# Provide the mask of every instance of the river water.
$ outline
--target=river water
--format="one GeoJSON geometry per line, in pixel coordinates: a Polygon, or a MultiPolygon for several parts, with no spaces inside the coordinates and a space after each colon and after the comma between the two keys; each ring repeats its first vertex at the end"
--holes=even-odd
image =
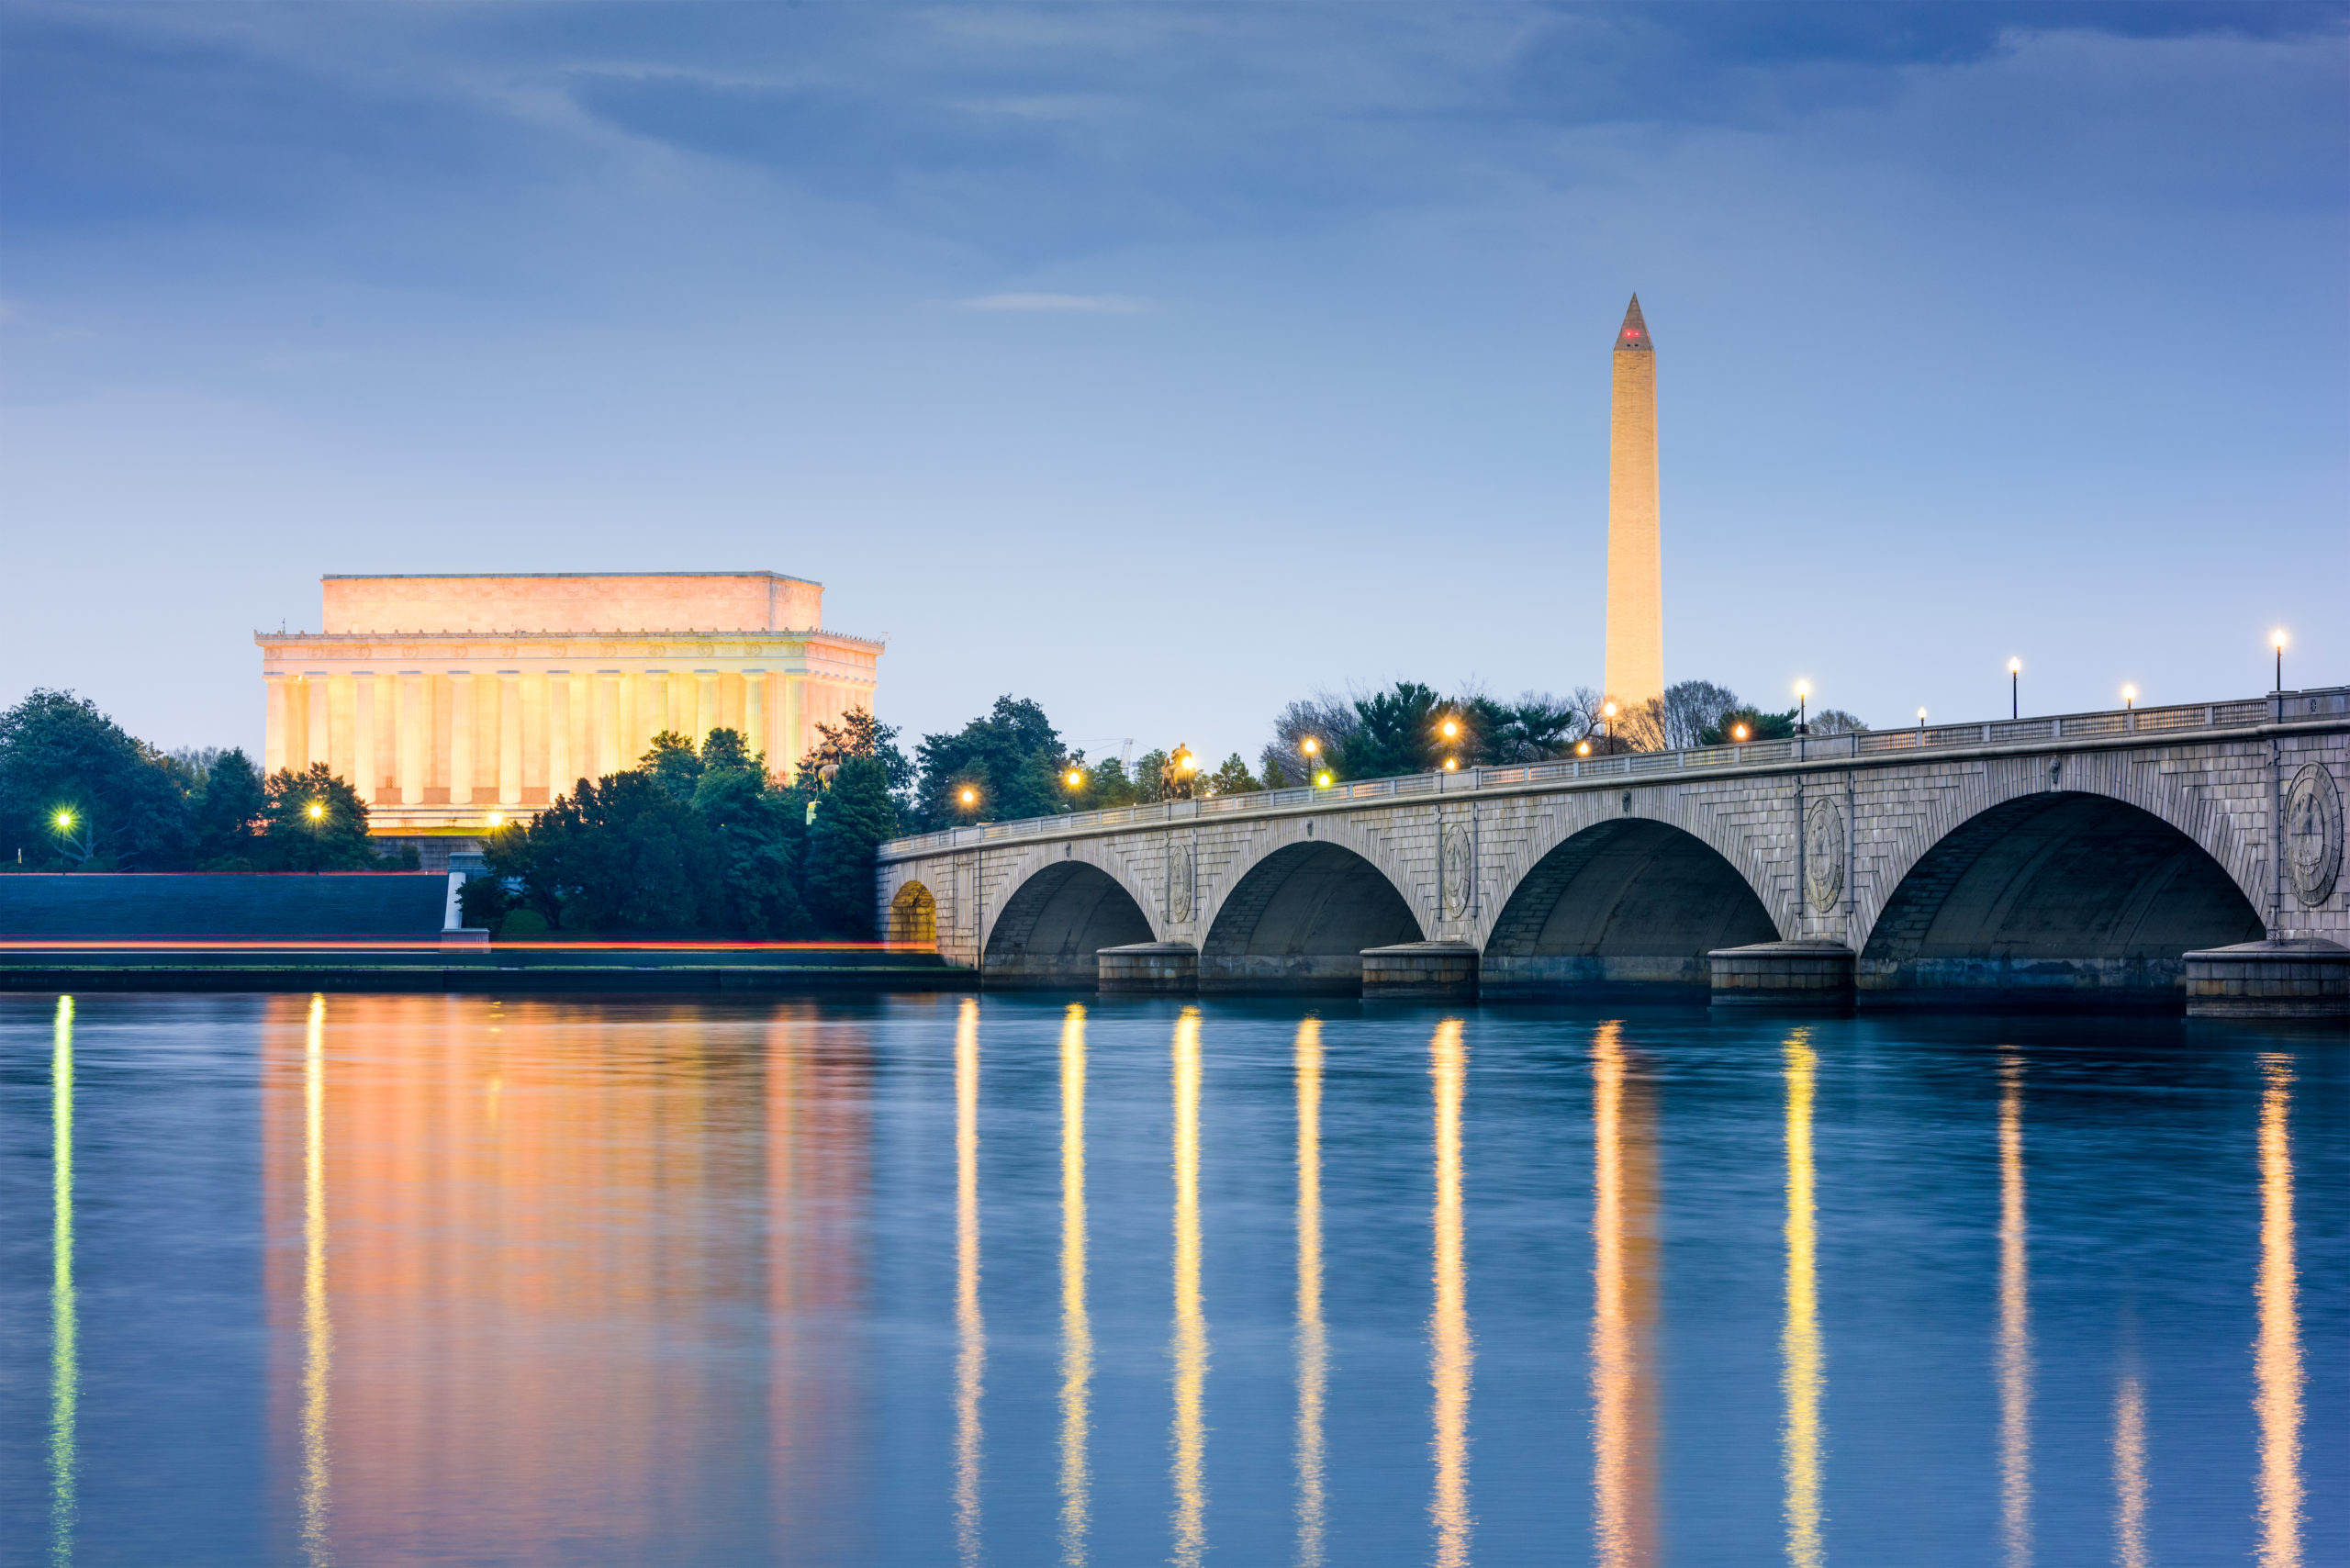
{"type": "Polygon", "coordinates": [[[1723,1564],[2350,1563],[2350,1040],[2321,1033],[2153,1021],[1720,1018],[1697,1011],[899,997],[782,1003],[101,995],[0,998],[0,1554],[21,1563],[1723,1564]]]}

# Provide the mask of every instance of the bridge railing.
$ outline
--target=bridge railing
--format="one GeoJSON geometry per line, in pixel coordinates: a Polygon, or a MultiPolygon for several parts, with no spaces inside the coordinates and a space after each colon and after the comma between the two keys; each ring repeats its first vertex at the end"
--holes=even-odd
{"type": "Polygon", "coordinates": [[[2221,702],[2099,711],[2017,720],[1807,736],[1675,751],[1617,754],[1224,795],[1188,801],[1158,802],[954,828],[890,841],[882,848],[895,857],[1091,829],[1263,813],[1358,801],[1442,794],[1571,780],[1687,774],[1942,749],[2244,728],[2283,720],[2316,720],[2350,715],[2350,686],[2221,702]]]}

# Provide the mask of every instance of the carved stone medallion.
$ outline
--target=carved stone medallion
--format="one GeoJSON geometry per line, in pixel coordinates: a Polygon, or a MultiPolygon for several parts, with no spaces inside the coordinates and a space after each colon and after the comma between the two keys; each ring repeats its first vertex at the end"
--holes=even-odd
{"type": "Polygon", "coordinates": [[[1193,912],[1192,867],[1192,850],[1188,844],[1176,843],[1169,849],[1168,902],[1169,921],[1180,923],[1191,921],[1193,912]]]}
{"type": "Polygon", "coordinates": [[[1441,868],[1441,896],[1444,913],[1450,918],[1457,918],[1466,913],[1470,899],[1473,853],[1469,834],[1460,825],[1446,827],[1440,847],[1441,868]]]}
{"type": "Polygon", "coordinates": [[[1844,827],[1841,811],[1831,798],[1818,795],[1810,801],[1806,815],[1805,844],[1805,892],[1812,907],[1821,914],[1832,912],[1843,889],[1845,875],[1844,827]]]}
{"type": "Polygon", "coordinates": [[[2305,906],[2322,905],[2333,895],[2343,859],[2344,825],[2340,791],[2322,763],[2311,763],[2299,769],[2287,791],[2283,810],[2285,868],[2296,894],[2305,906]]]}

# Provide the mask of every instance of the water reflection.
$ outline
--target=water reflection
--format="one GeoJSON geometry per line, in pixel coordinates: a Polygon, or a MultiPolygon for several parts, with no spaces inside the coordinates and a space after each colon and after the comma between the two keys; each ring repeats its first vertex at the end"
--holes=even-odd
{"type": "Polygon", "coordinates": [[[1434,1304],[1430,1323],[1433,1438],[1436,1477],[1430,1513],[1437,1530],[1436,1562],[1439,1568],[1466,1568],[1472,1520],[1469,1509],[1468,1437],[1472,1343],[1466,1305],[1461,1203],[1460,1109],[1465,1089],[1466,1053],[1461,1021],[1449,1018],[1439,1023],[1429,1047],[1435,1110],[1435,1200],[1432,1218],[1434,1304]]]}
{"type": "Polygon", "coordinates": [[[965,997],[958,1014],[955,1056],[957,1189],[957,1270],[956,1316],[957,1352],[955,1372],[955,1504],[957,1544],[967,1564],[981,1561],[980,1503],[982,1439],[980,1405],[984,1382],[985,1336],[979,1296],[979,1226],[978,1184],[978,1104],[979,1081],[979,1005],[976,998],[965,997]]]}
{"type": "Polygon", "coordinates": [[[2115,1560],[2120,1568],[2146,1568],[2150,1561],[2145,1536],[2145,1516],[2149,1496],[2145,1468],[2144,1406],[2141,1376],[2133,1364],[2118,1382],[2115,1400],[2112,1443],[2115,1494],[2115,1560]]]}
{"type": "Polygon", "coordinates": [[[2032,1561],[2031,1402],[2033,1367],[2031,1338],[2022,1122],[2022,1061],[2010,1055],[2000,1061],[2002,1087],[1998,1126],[2000,1192],[1998,1363],[2000,1415],[1998,1440],[2001,1481],[2001,1540],[2004,1562],[2010,1568],[2024,1568],[2032,1561]]]}
{"type": "Polygon", "coordinates": [[[853,1561],[866,1546],[838,1508],[837,1476],[853,1473],[864,1450],[865,1390],[856,1359],[842,1352],[862,1300],[867,1126],[862,1058],[856,1051],[827,1048],[822,1014],[810,1003],[779,1006],[761,1031],[764,1123],[757,1129],[766,1174],[768,1479],[771,1527],[789,1561],[853,1561]]]}
{"type": "Polygon", "coordinates": [[[1596,1029],[1591,1049],[1594,1098],[1594,1307],[1590,1353],[1593,1413],[1595,1552],[1603,1568],[1639,1568],[1658,1560],[1656,1392],[1652,1366],[1657,1286],[1654,1220],[1656,1184],[1652,1104],[1649,1091],[1630,1076],[1619,1023],[1610,1021],[1596,1029]]]}
{"type": "Polygon", "coordinates": [[[51,1350],[49,1445],[51,1559],[60,1565],[72,1562],[78,1510],[78,1420],[80,1370],[77,1297],[74,1280],[73,1099],[73,997],[59,997],[53,1022],[51,1072],[52,1217],[51,1350]]]}
{"type": "Polygon", "coordinates": [[[302,1430],[303,1473],[299,1504],[303,1555],[314,1568],[322,1568],[332,1561],[330,1539],[330,1399],[331,1360],[331,1328],[327,1271],[328,1226],[325,1151],[325,996],[314,993],[309,1003],[304,1058],[304,1235],[303,1326],[304,1353],[302,1430]]]}
{"type": "Polygon", "coordinates": [[[1294,1044],[1297,1134],[1296,1439],[1297,1560],[1302,1568],[1320,1568],[1325,1560],[1326,1501],[1323,1420],[1327,1372],[1327,1348],[1322,1305],[1322,1259],[1319,1121],[1323,1057],[1320,1019],[1309,1016],[1299,1024],[1294,1044]]]}
{"type": "Polygon", "coordinates": [[[1174,1411],[1172,1423],[1173,1561],[1181,1568],[1196,1568],[1205,1551],[1204,1514],[1205,1507],[1203,1395],[1208,1362],[1208,1331],[1201,1299],[1201,1234],[1199,1203],[1199,1108],[1201,1083],[1200,1010],[1187,1006],[1178,1017],[1172,1042],[1174,1221],[1174,1329],[1170,1350],[1174,1372],[1174,1411]]]}
{"type": "Polygon", "coordinates": [[[1065,1014],[1060,1043],[1062,1112],[1062,1241],[1061,1253],[1062,1325],[1060,1465],[1062,1561],[1070,1568],[1080,1568],[1086,1562],[1090,1524],[1089,1400],[1094,1352],[1087,1303],[1085,1163],[1086,1013],[1082,1005],[1069,1004],[1065,1014]]]}
{"type": "Polygon", "coordinates": [[[691,1008],[594,1008],[410,995],[271,1001],[263,1108],[264,1216],[270,1235],[301,1242],[271,1249],[263,1272],[274,1342],[271,1412],[287,1509],[285,1554],[297,1561],[562,1560],[586,1539],[610,1559],[692,1558],[705,1539],[741,1530],[676,1483],[669,1457],[681,1437],[754,1455],[769,1431],[767,1388],[739,1372],[764,1298],[822,1297],[826,1288],[767,1276],[773,1258],[753,1239],[771,1170],[762,1157],[756,1047],[723,1052],[710,1019],[691,1008]],[[670,1343],[728,1344],[728,1358],[672,1358],[670,1343]]]}
{"type": "Polygon", "coordinates": [[[2293,1177],[2288,1123],[2293,1078],[2288,1058],[2268,1054],[2260,1060],[2265,1081],[2258,1132],[2261,1208],[2259,1269],[2255,1290],[2258,1327],[2255,1352],[2255,1400],[2259,1427],[2258,1515],[2262,1532],[2258,1560],[2268,1568],[2297,1568],[2302,1560],[2300,1451],[2303,1372],[2300,1341],[2293,1213],[2293,1177]]]}
{"type": "Polygon", "coordinates": [[[1818,1318],[1812,1112],[1817,1056],[1809,1044],[1809,1030],[1797,1028],[1785,1043],[1785,1275],[1782,1352],[1784,1513],[1788,1561],[1799,1568],[1818,1568],[1822,1562],[1820,1491],[1821,1439],[1819,1410],[1824,1383],[1824,1361],[1818,1318]]]}

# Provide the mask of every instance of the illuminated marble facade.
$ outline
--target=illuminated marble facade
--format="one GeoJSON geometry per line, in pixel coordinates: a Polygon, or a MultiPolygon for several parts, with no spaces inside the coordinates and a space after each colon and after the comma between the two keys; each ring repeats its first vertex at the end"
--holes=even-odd
{"type": "Polygon", "coordinates": [[[822,585],[767,572],[722,574],[324,577],[321,632],[259,633],[267,698],[265,767],[301,769],[319,761],[359,788],[377,834],[477,830],[543,806],[575,784],[632,767],[663,730],[700,737],[715,727],[735,728],[780,773],[814,742],[815,725],[871,703],[881,642],[822,630],[822,585]]]}

